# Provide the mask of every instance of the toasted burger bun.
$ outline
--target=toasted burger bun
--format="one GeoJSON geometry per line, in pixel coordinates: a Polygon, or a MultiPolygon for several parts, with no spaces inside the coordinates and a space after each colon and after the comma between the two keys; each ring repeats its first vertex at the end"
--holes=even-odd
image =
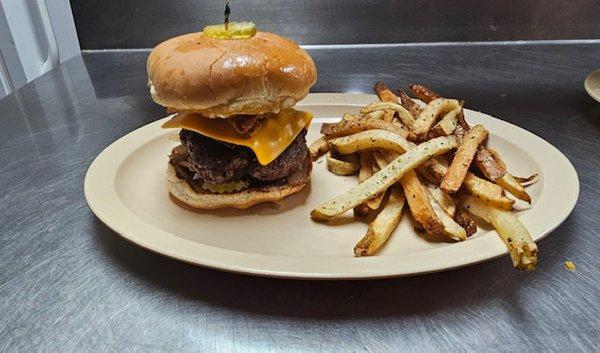
{"type": "Polygon", "coordinates": [[[168,190],[175,198],[191,207],[201,209],[215,209],[231,207],[232,208],[245,209],[257,204],[265,202],[275,202],[283,199],[288,196],[301,191],[307,183],[292,186],[286,185],[257,189],[246,189],[236,193],[217,194],[209,193],[198,193],[183,179],[178,178],[174,167],[169,163],[167,173],[167,184],[168,190]]]}
{"type": "Polygon", "coordinates": [[[179,110],[195,111],[206,117],[226,117],[236,114],[249,114],[275,113],[292,106],[307,95],[310,87],[315,83],[317,75],[315,64],[309,55],[294,42],[278,35],[265,32],[257,32],[253,37],[246,39],[219,39],[208,37],[199,32],[175,37],[160,44],[151,52],[147,62],[147,68],[151,95],[155,102],[161,105],[179,110]]]}

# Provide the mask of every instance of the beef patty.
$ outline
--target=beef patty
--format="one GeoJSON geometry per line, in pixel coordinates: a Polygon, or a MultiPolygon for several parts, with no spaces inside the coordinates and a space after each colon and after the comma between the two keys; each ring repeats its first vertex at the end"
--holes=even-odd
{"type": "Polygon", "coordinates": [[[306,144],[306,130],[303,130],[278,158],[264,166],[258,162],[254,153],[249,148],[218,141],[188,130],[182,129],[180,133],[180,137],[182,144],[187,150],[188,159],[186,165],[196,174],[196,178],[212,183],[217,184],[249,178],[262,182],[269,182],[286,178],[305,165],[308,152],[306,144]]]}

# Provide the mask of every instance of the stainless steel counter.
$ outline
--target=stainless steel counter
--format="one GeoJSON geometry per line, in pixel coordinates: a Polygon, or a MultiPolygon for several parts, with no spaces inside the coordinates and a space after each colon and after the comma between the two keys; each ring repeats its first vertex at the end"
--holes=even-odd
{"type": "Polygon", "coordinates": [[[442,93],[466,99],[468,108],[482,110],[525,128],[554,144],[573,162],[580,176],[581,194],[574,212],[558,229],[540,243],[540,266],[533,274],[513,271],[508,257],[462,269],[418,277],[356,282],[313,282],[255,278],[213,271],[170,260],[128,243],[103,225],[86,206],[82,189],[84,173],[95,156],[118,137],[163,115],[165,111],[150,101],[145,84],[145,52],[91,52],[71,60],[0,101],[0,187],[2,194],[0,217],[0,351],[209,351],[213,352],[320,351],[396,352],[433,351],[598,351],[600,338],[600,105],[587,96],[582,86],[585,75],[600,65],[600,42],[579,44],[385,46],[311,49],[319,69],[319,80],[313,91],[369,91],[375,80],[383,80],[393,87],[414,82],[426,83],[442,93]],[[562,262],[572,260],[578,268],[569,273],[562,262]]]}

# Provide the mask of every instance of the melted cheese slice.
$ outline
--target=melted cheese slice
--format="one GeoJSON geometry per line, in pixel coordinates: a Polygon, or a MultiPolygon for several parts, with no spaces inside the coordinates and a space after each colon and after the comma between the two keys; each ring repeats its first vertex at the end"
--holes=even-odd
{"type": "Polygon", "coordinates": [[[304,128],[308,126],[312,118],[312,114],[307,112],[299,111],[292,109],[286,109],[275,115],[262,120],[262,127],[250,137],[245,138],[240,136],[231,124],[224,119],[218,118],[199,118],[195,113],[180,113],[162,125],[162,128],[181,128],[196,132],[210,138],[241,146],[245,146],[252,149],[261,165],[267,165],[278,157],[293,141],[302,130],[304,128]]]}

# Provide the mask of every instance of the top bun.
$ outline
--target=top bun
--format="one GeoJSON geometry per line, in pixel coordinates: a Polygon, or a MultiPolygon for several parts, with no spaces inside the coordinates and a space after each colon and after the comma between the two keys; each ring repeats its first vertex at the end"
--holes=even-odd
{"type": "Polygon", "coordinates": [[[153,49],[148,58],[147,67],[151,95],[154,101],[161,105],[179,110],[195,111],[206,117],[226,117],[237,114],[246,114],[250,115],[275,112],[291,107],[307,95],[310,88],[315,82],[317,77],[316,67],[310,56],[293,41],[272,33],[258,32],[252,37],[245,39],[219,39],[206,36],[199,32],[179,36],[163,42],[153,49]]]}

